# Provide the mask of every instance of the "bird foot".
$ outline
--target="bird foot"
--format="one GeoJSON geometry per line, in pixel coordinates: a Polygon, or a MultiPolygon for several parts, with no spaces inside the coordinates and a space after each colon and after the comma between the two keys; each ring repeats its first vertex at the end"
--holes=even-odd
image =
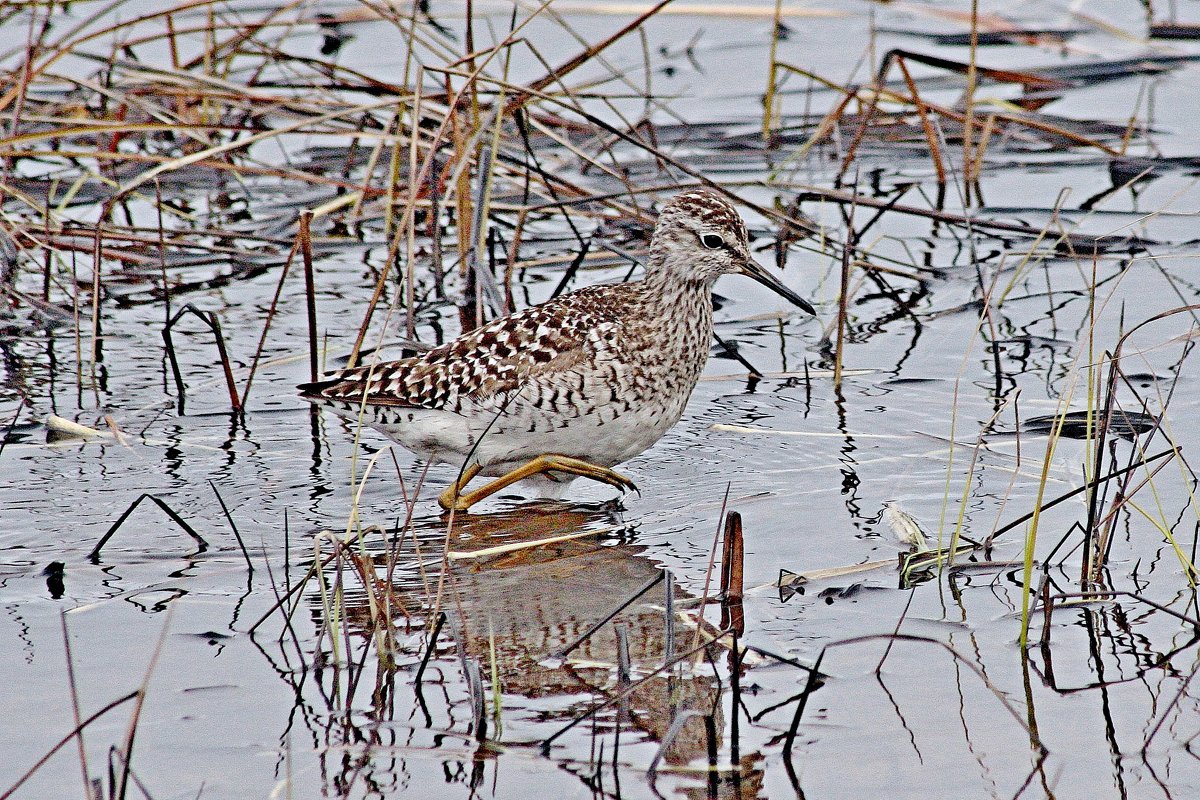
{"type": "Polygon", "coordinates": [[[539,456],[472,492],[462,492],[463,487],[480,471],[479,465],[473,465],[463,472],[462,476],[439,496],[439,504],[447,511],[467,511],[471,506],[519,481],[535,475],[557,472],[586,478],[610,485],[621,490],[639,492],[635,483],[627,477],[609,468],[571,457],[548,454],[539,456]]]}

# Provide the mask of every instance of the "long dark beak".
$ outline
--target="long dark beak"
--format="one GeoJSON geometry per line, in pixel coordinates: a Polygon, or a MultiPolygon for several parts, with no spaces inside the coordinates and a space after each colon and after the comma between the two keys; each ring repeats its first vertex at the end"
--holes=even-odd
{"type": "Polygon", "coordinates": [[[742,273],[770,289],[797,307],[810,314],[815,315],[815,310],[810,303],[801,297],[781,282],[763,267],[753,260],[747,260],[742,267],[742,273]]]}

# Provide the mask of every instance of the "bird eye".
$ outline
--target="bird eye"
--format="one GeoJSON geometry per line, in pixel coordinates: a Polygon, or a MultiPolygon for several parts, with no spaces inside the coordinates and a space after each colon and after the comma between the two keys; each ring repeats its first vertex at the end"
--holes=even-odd
{"type": "Polygon", "coordinates": [[[709,233],[711,234],[705,234],[700,237],[704,247],[711,249],[716,249],[721,248],[724,244],[723,238],[719,235],[709,233]]]}

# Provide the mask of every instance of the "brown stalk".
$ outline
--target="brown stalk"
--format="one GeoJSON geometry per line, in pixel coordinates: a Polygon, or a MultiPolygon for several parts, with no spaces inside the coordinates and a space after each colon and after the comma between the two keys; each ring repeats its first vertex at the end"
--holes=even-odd
{"type": "MultiPolygon", "coordinates": [[[[18,93],[13,111],[10,128],[10,135],[15,136],[20,128],[22,115],[31,77],[30,70],[32,62],[47,31],[50,20],[54,10],[52,2],[47,5],[46,17],[40,34],[35,39],[34,30],[37,20],[36,9],[30,16],[26,44],[26,54],[15,89],[18,93]]],[[[3,160],[3,170],[2,174],[6,182],[12,162],[11,156],[6,156],[3,160]]]]}
{"type": "MultiPolygon", "coordinates": [[[[404,232],[406,248],[405,257],[406,276],[404,284],[406,316],[405,320],[406,334],[411,340],[415,338],[416,305],[415,278],[415,211],[405,215],[406,222],[404,232]]],[[[408,154],[409,194],[408,203],[414,210],[423,185],[410,177],[417,173],[419,159],[417,143],[418,137],[413,135],[408,154]]],[[[416,130],[422,107],[421,84],[423,80],[422,74],[419,70],[412,110],[414,122],[412,129],[416,130]]],[[[393,152],[394,175],[400,155],[400,147],[398,143],[393,152]]],[[[434,229],[431,239],[440,239],[439,232],[434,229]]],[[[431,187],[437,184],[439,179],[430,180],[431,187]]],[[[432,159],[434,155],[432,149],[427,156],[432,159]]]]}
{"type": "Polygon", "coordinates": [[[562,78],[600,53],[629,33],[639,28],[646,20],[655,15],[672,0],[660,0],[656,4],[644,12],[632,21],[601,42],[589,47],[542,77],[531,82],[528,88],[534,92],[540,92],[552,83],[562,78]]]}
{"type": "Polygon", "coordinates": [[[505,295],[505,302],[508,313],[512,313],[516,309],[513,288],[514,271],[518,260],[529,209],[525,207],[518,211],[509,245],[504,272],[503,287],[505,295]]]}
{"type": "MultiPolygon", "coordinates": [[[[1125,474],[1125,484],[1121,487],[1100,523],[1101,531],[1096,548],[1096,552],[1104,554],[1099,563],[1106,564],[1111,545],[1112,533],[1117,516],[1121,509],[1144,487],[1152,481],[1157,475],[1169,462],[1164,460],[1152,470],[1132,489],[1128,489],[1128,481],[1132,478],[1134,470],[1130,469],[1125,474]]],[[[1134,467],[1147,466],[1147,461],[1144,456],[1134,467]]],[[[1183,458],[1178,450],[1173,450],[1174,455],[1183,458]]],[[[1115,479],[1115,475],[1106,476],[1106,480],[1115,479]]]]}
{"type": "MultiPolygon", "coordinates": [[[[1094,489],[1104,483],[1147,465],[1164,457],[1176,455],[1178,451],[1172,448],[1145,458],[1135,464],[1125,467],[1102,478],[1098,477],[1043,504],[1039,510],[1045,511],[1071,498],[1094,489]]],[[[996,537],[1016,528],[1032,519],[1036,512],[1029,512],[994,530],[983,542],[984,549],[990,548],[996,537]]]]}
{"type": "Polygon", "coordinates": [[[207,326],[214,336],[230,399],[232,410],[240,413],[242,408],[219,320],[214,312],[199,309],[189,303],[176,312],[163,328],[162,335],[167,350],[181,405],[185,396],[185,388],[175,351],[172,334],[173,328],[185,314],[193,314],[207,326]]]}
{"type": "Polygon", "coordinates": [[[988,114],[986,118],[977,144],[975,148],[975,152],[971,167],[971,172],[977,183],[979,175],[982,173],[984,159],[986,154],[986,150],[996,126],[997,114],[993,112],[988,114]]]}
{"type": "Polygon", "coordinates": [[[946,173],[940,148],[938,137],[929,116],[926,103],[920,98],[916,85],[908,69],[903,57],[896,56],[895,61],[904,79],[920,118],[930,150],[931,159],[934,165],[939,185],[944,185],[946,181],[946,173]]]}
{"type": "Polygon", "coordinates": [[[991,68],[969,62],[962,62],[898,48],[890,51],[885,55],[884,60],[895,58],[919,63],[963,75],[968,75],[973,68],[976,73],[1001,83],[1017,83],[1028,89],[1032,88],[1056,90],[1070,88],[1072,84],[1056,79],[1044,77],[1035,73],[991,68]]]}
{"type": "MultiPolygon", "coordinates": [[[[858,113],[858,124],[851,140],[845,151],[839,171],[835,180],[835,186],[841,186],[844,178],[856,156],[858,148],[862,141],[868,128],[874,120],[881,94],[882,78],[877,78],[875,90],[871,91],[866,110],[858,113]]],[[[840,111],[846,106],[840,106],[840,111]]]]}
{"type": "MultiPolygon", "coordinates": [[[[203,65],[216,63],[225,52],[235,53],[240,45],[253,39],[258,33],[269,25],[272,18],[286,11],[302,5],[301,0],[293,0],[293,2],[267,7],[268,13],[262,18],[252,23],[233,27],[233,34],[221,43],[216,43],[183,65],[184,70],[193,70],[203,65]]],[[[214,34],[223,28],[214,25],[211,30],[214,34]]]]}
{"type": "Polygon", "coordinates": [[[278,282],[264,321],[263,329],[254,354],[240,401],[241,406],[245,407],[249,392],[259,364],[269,330],[276,315],[285,280],[292,264],[297,250],[297,245],[295,241],[283,265],[278,282]]]}
{"type": "Polygon", "coordinates": [[[102,260],[102,251],[101,244],[103,227],[111,212],[111,201],[105,203],[101,210],[94,232],[92,276],[91,320],[91,334],[89,359],[91,384],[96,401],[99,406],[99,390],[97,370],[97,362],[100,352],[100,303],[102,260]]]}
{"type": "Polygon", "coordinates": [[[299,221],[298,248],[302,256],[305,278],[305,290],[309,345],[310,381],[317,382],[319,375],[319,354],[317,325],[314,271],[312,253],[311,230],[312,211],[307,209],[300,214],[299,221]]]}
{"type": "Polygon", "coordinates": [[[742,605],[744,590],[744,544],[741,515],[737,512],[731,511],[727,514],[723,540],[720,593],[722,598],[721,611],[721,628],[733,630],[737,637],[744,633],[744,613],[742,605]]]}

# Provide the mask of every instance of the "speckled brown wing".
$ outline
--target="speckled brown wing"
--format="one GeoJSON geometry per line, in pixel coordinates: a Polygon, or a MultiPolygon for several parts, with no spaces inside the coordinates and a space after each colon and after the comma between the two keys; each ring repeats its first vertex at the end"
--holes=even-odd
{"type": "Polygon", "coordinates": [[[466,404],[486,406],[506,401],[508,394],[594,357],[598,333],[616,324],[621,303],[610,287],[596,287],[571,293],[553,301],[493,321],[454,340],[415,357],[342,371],[325,380],[299,386],[301,392],[307,399],[357,405],[365,401],[370,406],[429,409],[461,412],[466,404]]]}

